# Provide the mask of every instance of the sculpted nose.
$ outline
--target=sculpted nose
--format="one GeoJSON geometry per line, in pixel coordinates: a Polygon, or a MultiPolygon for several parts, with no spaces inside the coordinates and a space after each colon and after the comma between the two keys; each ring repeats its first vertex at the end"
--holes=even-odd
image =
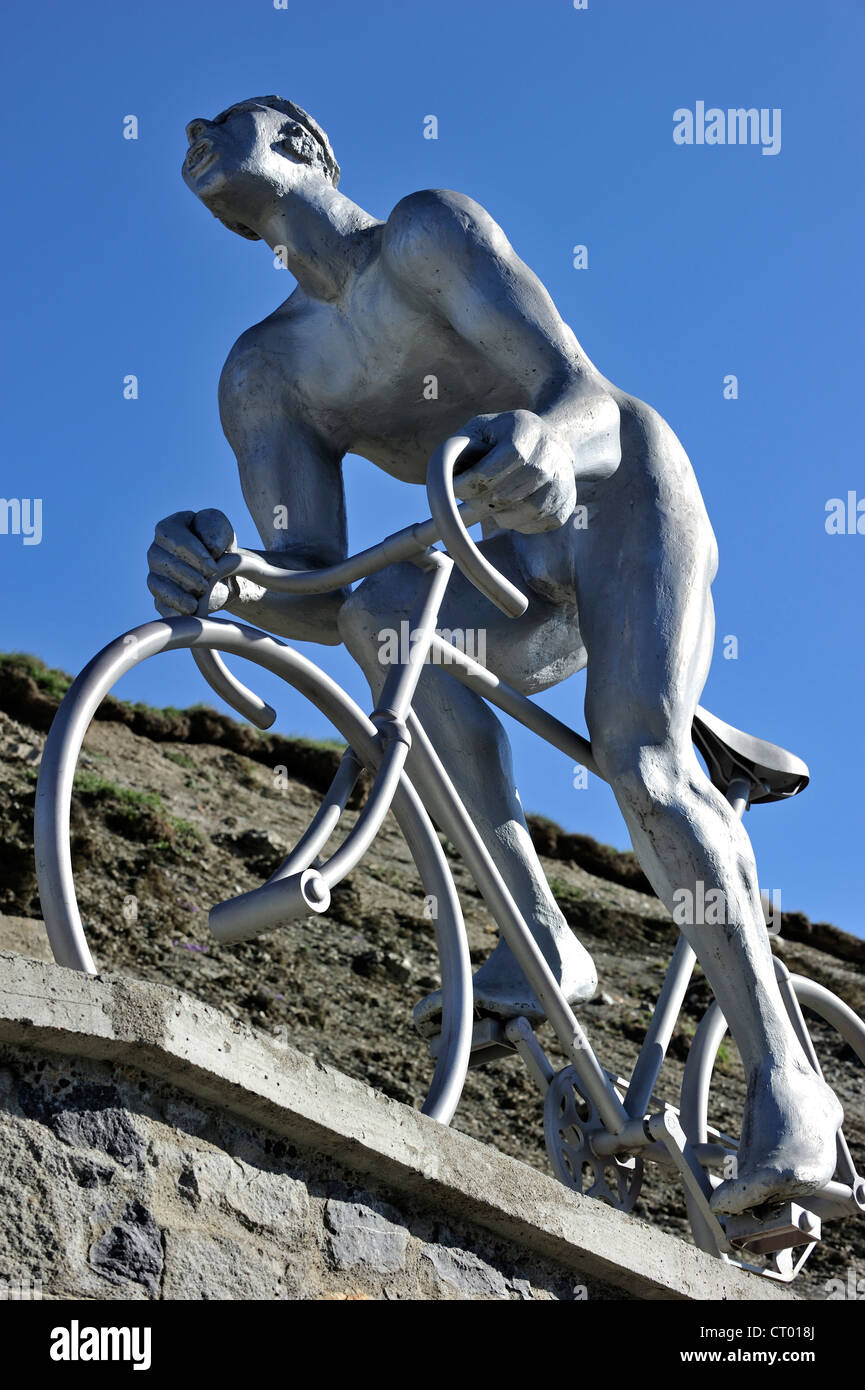
{"type": "Polygon", "coordinates": [[[208,127],[208,122],[201,118],[194,118],[186,127],[186,133],[190,146],[200,137],[208,127]]]}

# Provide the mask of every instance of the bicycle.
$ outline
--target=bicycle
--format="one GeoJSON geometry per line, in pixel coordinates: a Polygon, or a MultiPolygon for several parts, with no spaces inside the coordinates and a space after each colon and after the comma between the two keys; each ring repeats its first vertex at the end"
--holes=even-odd
{"type": "MultiPolygon", "coordinates": [[[[648,1160],[673,1166],[680,1177],[696,1246],[722,1259],[788,1283],[822,1239],[822,1223],[865,1211],[865,1186],[841,1131],[834,1178],[816,1195],[733,1217],[718,1217],[708,1203],[721,1178],[711,1170],[734,1161],[738,1141],[708,1124],[712,1070],[727,1027],[716,1001],[709,1006],[689,1049],[678,1108],[656,1099],[655,1089],[697,958],[682,936],[677,943],[647,1031],[629,1079],[604,1069],[539,950],[411,706],[414,691],[427,656],[440,661],[450,674],[599,777],[589,741],[505,683],[436,631],[437,616],[454,565],[504,613],[518,617],[529,602],[478,550],[466,529],[481,517],[478,503],[457,505],[453,493],[453,468],[468,439],[454,435],[435,452],[426,477],[432,516],[327,569],[298,572],[282,570],[257,553],[237,548],[221,558],[213,584],[234,574],[282,593],[310,595],[333,591],[402,560],[415,562],[426,575],[412,618],[411,650],[391,666],[377,708],[368,717],[324,671],[275,637],[242,623],[209,617],[206,593],[196,616],[150,621],[115,639],[86,666],[63,699],[46,742],[37,786],[35,832],[37,872],[46,928],[58,964],[96,974],[76,901],[69,832],[73,778],[84,735],[98,706],[122,674],[163,651],[188,648],[213,689],[255,727],[269,728],[277,713],[232,675],[217,652],[242,656],[285,679],[326,715],[348,744],[332,783],[305,833],[263,885],[211,908],[209,926],[220,942],[237,941],[328,909],[331,891],[360,861],[392,808],[413,856],[432,915],[443,983],[439,1024],[419,1005],[416,1020],[436,1065],[422,1112],[447,1125],[454,1115],[469,1068],[517,1053],[543,1098],[545,1143],[553,1171],[566,1186],[627,1213],[634,1209],[648,1160]],[[528,1019],[474,1018],[470,960],[459,899],[432,817],[458,851],[540,1003],[568,1063],[556,1071],[528,1019]],[[320,860],[363,769],[372,775],[371,789],[353,827],[328,859],[320,860]],[[414,751],[411,779],[404,770],[410,746],[414,751]]],[[[740,818],[749,805],[788,799],[808,785],[809,769],[795,754],[736,729],[698,706],[691,733],[710,776],[740,818]]],[[[865,1066],[865,1025],[845,1003],[815,982],[791,973],[774,959],[784,1003],[813,1066],[822,1070],[802,1009],[808,1009],[834,1029],[865,1066]]]]}

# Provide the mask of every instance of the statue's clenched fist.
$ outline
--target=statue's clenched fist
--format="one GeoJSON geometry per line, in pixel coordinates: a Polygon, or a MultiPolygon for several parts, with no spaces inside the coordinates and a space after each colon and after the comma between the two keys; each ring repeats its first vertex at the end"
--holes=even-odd
{"type": "Polygon", "coordinates": [[[472,442],[461,455],[456,467],[461,470],[454,483],[455,495],[462,500],[479,499],[486,502],[494,519],[501,527],[525,533],[549,531],[561,527],[573,511],[576,501],[574,461],[567,443],[532,412],[520,409],[512,412],[476,416],[459,432],[469,436],[472,442]]]}
{"type": "MultiPolygon", "coordinates": [[[[205,509],[197,512],[187,511],[176,512],[156,525],[154,541],[148,552],[148,587],[155,600],[157,611],[164,617],[195,614],[202,598],[216,574],[216,562],[222,555],[236,547],[235,533],[229,519],[218,509],[205,509]]],[[[236,589],[236,582],[230,579],[214,585],[208,605],[210,613],[224,607],[236,589]]]]}

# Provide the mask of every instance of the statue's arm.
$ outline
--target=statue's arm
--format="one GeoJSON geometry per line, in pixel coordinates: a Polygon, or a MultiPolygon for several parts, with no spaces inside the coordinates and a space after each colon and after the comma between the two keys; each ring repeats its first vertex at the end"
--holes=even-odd
{"type": "MultiPolygon", "coordinates": [[[[336,563],[347,555],[347,530],[341,454],[312,429],[286,395],[284,363],[269,364],[262,360],[263,349],[245,335],[231,352],[220,379],[219,400],[221,423],[237,460],[242,491],[264,547],[260,552],[272,562],[293,569],[319,568],[336,563]]],[[[335,645],[341,641],[335,620],[347,591],[315,597],[298,597],[269,593],[247,580],[233,581],[233,594],[226,606],[234,615],[286,637],[335,645]]]]}
{"type": "Polygon", "coordinates": [[[420,297],[458,333],[500,366],[506,379],[535,381],[531,409],[569,442],[573,454],[577,481],[609,476],[620,464],[620,410],[597,371],[591,366],[539,278],[515,253],[501,228],[479,204],[460,194],[441,189],[411,194],[396,206],[386,226],[383,245],[385,262],[408,294],[420,297]]]}

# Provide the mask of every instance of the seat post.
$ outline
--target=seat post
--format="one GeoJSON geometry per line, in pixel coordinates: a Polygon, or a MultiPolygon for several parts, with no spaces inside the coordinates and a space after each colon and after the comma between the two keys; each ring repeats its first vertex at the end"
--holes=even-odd
{"type": "Polygon", "coordinates": [[[743,775],[735,776],[727,786],[726,797],[738,818],[741,820],[748,806],[753,786],[753,780],[743,775]]]}

